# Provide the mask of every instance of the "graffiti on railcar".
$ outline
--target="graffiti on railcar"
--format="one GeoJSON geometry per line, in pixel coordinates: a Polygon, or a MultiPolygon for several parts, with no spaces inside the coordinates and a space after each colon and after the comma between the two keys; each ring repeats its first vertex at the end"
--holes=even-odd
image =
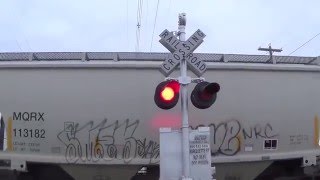
{"type": "Polygon", "coordinates": [[[125,161],[123,163],[130,163],[135,158],[149,159],[149,163],[157,163],[159,160],[159,145],[157,142],[143,138],[137,138],[135,134],[140,122],[139,120],[131,121],[128,119],[122,122],[118,120],[111,123],[106,119],[105,119],[96,125],[91,121],[83,125],[72,122],[65,122],[64,130],[59,133],[57,137],[66,147],[65,155],[67,162],[71,163],[90,161],[94,162],[101,161],[111,161],[116,159],[125,161]]]}
{"type": "MultiPolygon", "coordinates": [[[[160,147],[158,142],[145,138],[137,137],[135,133],[138,129],[140,122],[140,120],[110,121],[104,119],[96,125],[92,120],[82,125],[72,122],[64,122],[64,129],[56,136],[65,146],[65,155],[67,162],[74,163],[92,161],[90,162],[105,161],[120,160],[125,163],[129,163],[134,159],[148,159],[149,163],[159,163],[160,147]]],[[[258,123],[252,126],[247,127],[242,125],[239,120],[232,119],[227,121],[209,124],[211,135],[211,152],[212,156],[224,155],[229,156],[236,155],[240,150],[243,141],[257,139],[274,138],[278,136],[278,134],[274,132],[273,126],[269,123],[263,124],[258,123]]],[[[206,125],[200,125],[191,128],[194,129],[206,125]]]]}
{"type": "MultiPolygon", "coordinates": [[[[239,120],[234,119],[230,120],[217,123],[213,123],[209,124],[211,135],[211,152],[212,156],[223,155],[232,156],[237,154],[241,150],[242,141],[250,140],[251,139],[255,139],[274,138],[278,136],[278,134],[274,132],[273,127],[270,123],[262,124],[258,123],[250,127],[246,127],[241,124],[239,120]]],[[[191,128],[195,129],[206,125],[200,125],[191,128]]]]}

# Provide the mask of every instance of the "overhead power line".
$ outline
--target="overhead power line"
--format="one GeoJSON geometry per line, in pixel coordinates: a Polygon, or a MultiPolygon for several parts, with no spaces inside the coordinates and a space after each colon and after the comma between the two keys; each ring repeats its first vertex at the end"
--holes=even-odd
{"type": "MultiPolygon", "coordinates": [[[[169,1],[169,2],[167,15],[167,19],[169,19],[171,8],[171,6],[172,0],[169,1]]],[[[167,23],[167,27],[169,23],[169,22],[168,20],[167,23]]]]}
{"type": "Polygon", "coordinates": [[[21,53],[22,51],[22,49],[17,39],[15,39],[15,41],[17,45],[20,50],[21,53]]]}
{"type": "MultiPolygon", "coordinates": [[[[128,18],[129,20],[128,13],[128,7],[129,9],[128,4],[128,0],[126,2],[126,31],[127,45],[129,44],[129,29],[128,31],[129,27],[129,21],[128,18]]],[[[128,46],[127,47],[128,49],[128,46]]]]}
{"type": "Polygon", "coordinates": [[[143,2],[143,0],[138,0],[137,16],[137,21],[136,36],[136,49],[137,53],[139,51],[140,43],[140,30],[142,22],[141,20],[142,18],[143,2]]]}
{"type": "Polygon", "coordinates": [[[303,44],[289,54],[288,55],[288,56],[292,54],[307,44],[319,35],[320,35],[320,33],[317,34],[303,44]]]}
{"type": "MultiPolygon", "coordinates": [[[[22,15],[18,13],[19,14],[15,13],[11,13],[13,14],[11,15],[15,17],[17,21],[16,21],[18,26],[23,27],[22,22],[23,22],[22,17],[22,15]]],[[[23,39],[27,46],[30,51],[33,51],[31,47],[28,39],[25,33],[24,34],[24,29],[19,29],[21,30],[20,34],[21,33],[23,39]]],[[[22,50],[22,49],[21,45],[17,39],[16,37],[15,39],[16,43],[18,47],[20,50],[21,52],[22,50]]],[[[10,12],[20,12],[18,11],[17,10],[10,7],[10,12]]]]}
{"type": "Polygon", "coordinates": [[[153,40],[155,28],[156,27],[157,17],[158,12],[159,2],[160,0],[157,1],[156,13],[154,23],[152,35],[150,49],[150,53],[152,50],[153,40]]]}
{"type": "Polygon", "coordinates": [[[148,2],[150,1],[147,0],[146,3],[146,17],[145,20],[146,18],[145,24],[147,28],[148,20],[148,16],[149,6],[148,2]]]}

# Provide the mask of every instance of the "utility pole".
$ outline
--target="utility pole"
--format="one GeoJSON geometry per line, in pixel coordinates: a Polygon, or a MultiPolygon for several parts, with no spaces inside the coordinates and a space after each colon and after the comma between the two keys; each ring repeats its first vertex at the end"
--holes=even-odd
{"type": "Polygon", "coordinates": [[[276,61],[273,57],[273,52],[282,52],[282,49],[274,49],[271,47],[271,43],[270,43],[268,48],[263,48],[259,47],[258,50],[261,51],[268,51],[270,55],[270,57],[268,61],[266,62],[272,61],[273,64],[276,64],[276,61]]]}

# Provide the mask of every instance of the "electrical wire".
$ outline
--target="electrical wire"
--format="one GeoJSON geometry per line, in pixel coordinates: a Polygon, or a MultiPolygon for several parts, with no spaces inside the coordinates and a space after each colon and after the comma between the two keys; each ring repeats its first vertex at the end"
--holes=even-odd
{"type": "MultiPolygon", "coordinates": [[[[170,14],[171,10],[171,8],[172,0],[169,1],[169,2],[167,15],[167,19],[169,19],[170,14]]],[[[168,20],[167,22],[167,27],[169,23],[169,22],[168,20]]]]}
{"type": "Polygon", "coordinates": [[[20,50],[21,53],[23,51],[17,39],[15,39],[16,43],[16,44],[20,50]]]}
{"type": "Polygon", "coordinates": [[[136,36],[136,52],[138,52],[140,48],[140,34],[141,22],[142,16],[143,0],[138,0],[137,16],[137,21],[136,36]]]}
{"type": "Polygon", "coordinates": [[[128,1],[130,0],[127,0],[126,3],[126,19],[127,17],[126,25],[127,23],[126,28],[126,33],[127,43],[127,47],[128,49],[129,41],[129,29],[128,31],[129,27],[129,22],[128,18],[129,20],[128,13],[128,7],[129,9],[128,5],[128,1]]]}
{"type": "Polygon", "coordinates": [[[143,16],[143,0],[140,0],[140,23],[141,21],[141,20],[143,16]]]}
{"type": "MultiPolygon", "coordinates": [[[[22,23],[20,22],[22,22],[22,18],[21,14],[19,15],[15,13],[14,12],[20,13],[19,12],[19,11],[10,7],[11,10],[9,11],[14,13],[12,13],[12,17],[13,16],[18,20],[16,21],[18,26],[23,27],[22,23]]],[[[23,30],[21,30],[21,34],[23,39],[27,46],[30,51],[33,51],[31,47],[27,37],[23,30]]],[[[15,41],[17,45],[21,52],[23,51],[22,47],[18,40],[17,39],[16,37],[15,40],[15,41]]]]}
{"type": "Polygon", "coordinates": [[[140,0],[140,9],[139,22],[140,26],[139,29],[138,44],[138,49],[139,47],[138,51],[140,51],[140,40],[141,42],[140,38],[141,40],[140,32],[142,27],[142,23],[143,11],[143,0],[140,0]]]}
{"type": "Polygon", "coordinates": [[[150,53],[152,50],[153,40],[155,28],[156,27],[157,17],[158,12],[159,2],[161,0],[158,0],[157,3],[156,11],[154,23],[152,35],[150,49],[150,53]]]}
{"type": "MultiPolygon", "coordinates": [[[[27,37],[23,30],[22,29],[21,34],[23,38],[26,43],[27,46],[30,51],[33,51],[30,45],[27,37]]],[[[18,15],[14,13],[13,14],[17,17],[18,21],[17,20],[19,26],[20,25],[22,27],[23,27],[21,22],[23,22],[22,17],[22,15],[20,14],[18,15]]],[[[13,12],[15,12],[14,10],[13,12]]],[[[18,13],[18,11],[16,12],[18,13]]]]}
{"type": "Polygon", "coordinates": [[[148,2],[150,1],[147,0],[146,3],[146,18],[144,19],[146,19],[145,23],[145,27],[149,27],[147,26],[148,22],[148,12],[149,6],[148,2]]]}
{"type": "Polygon", "coordinates": [[[136,19],[137,23],[136,28],[136,44],[135,51],[138,52],[139,50],[139,35],[140,31],[139,33],[140,27],[139,21],[140,15],[140,0],[137,0],[138,4],[137,6],[136,19]]]}
{"type": "MultiPolygon", "coordinates": [[[[136,27],[136,38],[135,51],[137,51],[137,47],[138,37],[138,32],[136,27]]],[[[138,17],[139,5],[139,0],[138,1],[137,10],[136,21],[138,21],[138,17]]]]}
{"type": "Polygon", "coordinates": [[[288,56],[292,54],[307,44],[319,35],[320,35],[320,33],[317,34],[303,44],[289,54],[288,55],[288,56]]]}

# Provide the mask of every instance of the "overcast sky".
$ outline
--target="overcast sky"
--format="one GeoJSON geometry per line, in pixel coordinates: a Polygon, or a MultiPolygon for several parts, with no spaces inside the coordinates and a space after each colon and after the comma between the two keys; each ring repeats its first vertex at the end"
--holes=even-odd
{"type": "MultiPolygon", "coordinates": [[[[195,52],[243,54],[266,54],[257,50],[258,46],[266,47],[270,42],[273,48],[283,48],[283,52],[278,55],[287,55],[320,32],[320,0],[314,0],[180,0],[159,0],[158,13],[156,23],[155,18],[158,0],[142,0],[142,9],[139,48],[140,52],[169,52],[159,42],[159,34],[165,29],[172,31],[177,30],[178,13],[187,12],[187,37],[191,35],[195,30],[200,29],[207,35],[204,42],[195,52]],[[151,45],[154,23],[155,27],[152,46],[151,45]]],[[[138,0],[26,0],[0,0],[0,52],[7,52],[34,51],[49,52],[62,51],[66,52],[75,51],[88,51],[133,52],[137,51],[136,42],[138,0]]],[[[291,55],[304,56],[320,56],[320,35],[291,55]]]]}

